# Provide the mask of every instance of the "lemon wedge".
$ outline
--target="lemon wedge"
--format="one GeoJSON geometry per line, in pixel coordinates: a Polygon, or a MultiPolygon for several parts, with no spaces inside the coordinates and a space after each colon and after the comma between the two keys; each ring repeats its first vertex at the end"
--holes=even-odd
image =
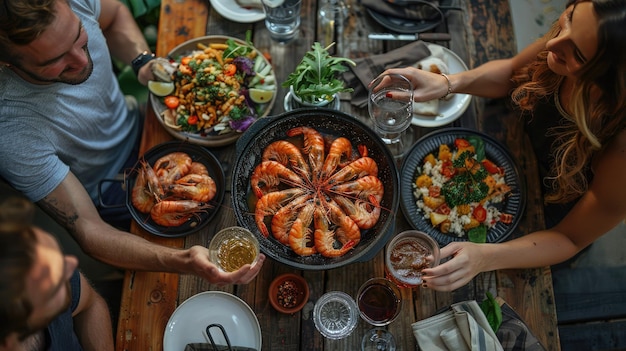
{"type": "Polygon", "coordinates": [[[249,91],[249,95],[251,100],[256,103],[266,103],[270,102],[270,101],[274,95],[274,92],[270,90],[261,89],[255,88],[250,88],[249,91]]]}
{"type": "Polygon", "coordinates": [[[150,81],[148,83],[148,88],[150,92],[157,96],[166,96],[170,94],[174,91],[175,87],[174,83],[172,82],[150,81]]]}

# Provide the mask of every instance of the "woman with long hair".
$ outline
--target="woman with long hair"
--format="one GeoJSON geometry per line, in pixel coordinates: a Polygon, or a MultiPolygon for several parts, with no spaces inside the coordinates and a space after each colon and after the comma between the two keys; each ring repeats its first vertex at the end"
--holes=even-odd
{"type": "Polygon", "coordinates": [[[409,77],[415,87],[415,101],[424,101],[444,97],[451,93],[463,93],[490,98],[511,97],[513,104],[527,120],[526,127],[538,160],[546,208],[546,229],[507,242],[494,244],[478,244],[466,242],[454,242],[441,249],[441,256],[452,258],[437,267],[424,270],[424,285],[435,290],[450,291],[466,284],[480,272],[502,269],[539,267],[559,263],[572,257],[626,218],[626,31],[626,3],[622,0],[571,1],[548,33],[512,58],[491,61],[471,70],[446,76],[412,68],[392,69],[386,73],[398,73],[409,77]]]}

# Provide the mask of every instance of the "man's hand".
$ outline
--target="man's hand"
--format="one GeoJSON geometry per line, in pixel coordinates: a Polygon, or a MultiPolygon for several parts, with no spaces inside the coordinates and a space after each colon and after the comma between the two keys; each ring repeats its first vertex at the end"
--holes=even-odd
{"type": "Polygon", "coordinates": [[[260,270],[266,257],[260,253],[257,261],[254,265],[246,264],[238,270],[234,272],[223,272],[214,264],[209,259],[209,253],[207,248],[197,245],[189,248],[190,258],[192,261],[192,265],[195,269],[194,274],[205,279],[211,283],[220,285],[235,284],[246,284],[252,281],[256,276],[260,270]]]}

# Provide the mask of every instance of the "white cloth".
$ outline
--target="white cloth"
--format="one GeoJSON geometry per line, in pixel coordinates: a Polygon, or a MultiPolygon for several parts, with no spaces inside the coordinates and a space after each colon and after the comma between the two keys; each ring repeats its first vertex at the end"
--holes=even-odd
{"type": "Polygon", "coordinates": [[[472,300],[453,304],[449,310],[426,319],[416,322],[412,324],[413,333],[421,350],[432,351],[504,351],[496,335],[491,328],[484,314],[480,308],[477,302],[472,300]]]}

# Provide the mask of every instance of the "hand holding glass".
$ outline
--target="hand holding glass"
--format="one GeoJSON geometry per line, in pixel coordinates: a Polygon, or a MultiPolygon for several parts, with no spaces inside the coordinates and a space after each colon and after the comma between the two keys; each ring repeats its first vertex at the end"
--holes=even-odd
{"type": "Polygon", "coordinates": [[[405,150],[402,140],[402,135],[411,123],[412,117],[413,95],[413,87],[410,81],[406,77],[396,74],[385,74],[379,76],[370,84],[368,102],[369,114],[374,125],[374,129],[388,146],[394,157],[401,158],[405,150]]]}

